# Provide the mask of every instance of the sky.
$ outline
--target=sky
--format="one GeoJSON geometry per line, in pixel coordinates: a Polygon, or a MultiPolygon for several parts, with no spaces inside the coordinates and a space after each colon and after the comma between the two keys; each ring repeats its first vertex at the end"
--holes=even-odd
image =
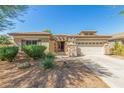
{"type": "Polygon", "coordinates": [[[29,6],[29,8],[25,11],[24,15],[19,17],[22,20],[24,20],[24,22],[15,21],[16,24],[15,29],[9,30],[3,32],[1,33],[19,32],[40,32],[46,29],[50,29],[51,30],[53,34],[78,34],[80,31],[85,30],[96,30],[98,34],[114,34],[120,32],[124,32],[124,16],[118,14],[122,10],[124,10],[124,6],[106,6],[84,5],[81,6],[77,5],[72,5],[66,6],[68,5],[58,6],[54,6],[44,5],[38,6],[38,5],[36,6],[29,6]]]}

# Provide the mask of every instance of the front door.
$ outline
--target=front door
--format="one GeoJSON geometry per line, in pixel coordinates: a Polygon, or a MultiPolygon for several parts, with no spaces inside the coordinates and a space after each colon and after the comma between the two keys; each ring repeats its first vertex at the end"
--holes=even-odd
{"type": "Polygon", "coordinates": [[[57,41],[58,50],[57,48],[58,52],[64,52],[65,48],[65,42],[63,41],[59,41],[58,43],[57,41]]]}

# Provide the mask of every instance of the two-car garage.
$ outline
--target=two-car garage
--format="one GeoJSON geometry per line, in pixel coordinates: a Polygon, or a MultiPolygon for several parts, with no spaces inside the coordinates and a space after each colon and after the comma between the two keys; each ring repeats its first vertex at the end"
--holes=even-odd
{"type": "Polygon", "coordinates": [[[81,55],[104,55],[105,53],[104,43],[103,42],[99,42],[93,43],[95,42],[86,43],[82,42],[84,43],[78,43],[78,48],[80,51],[81,55]]]}
{"type": "Polygon", "coordinates": [[[104,47],[94,47],[90,46],[92,47],[87,47],[79,46],[81,53],[81,55],[104,55],[105,54],[104,51],[104,47]]]}

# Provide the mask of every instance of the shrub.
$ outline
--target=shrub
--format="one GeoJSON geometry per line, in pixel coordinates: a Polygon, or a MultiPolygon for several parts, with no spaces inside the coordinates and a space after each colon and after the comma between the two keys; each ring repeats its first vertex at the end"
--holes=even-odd
{"type": "Polygon", "coordinates": [[[55,58],[55,54],[50,52],[46,54],[46,57],[51,58],[55,59],[53,58],[55,58]]]}
{"type": "Polygon", "coordinates": [[[39,66],[45,68],[43,69],[48,69],[53,67],[54,65],[55,54],[54,54],[50,52],[48,53],[47,53],[41,61],[40,60],[39,66]]]}
{"type": "Polygon", "coordinates": [[[115,42],[114,47],[112,50],[113,54],[118,55],[123,55],[124,53],[124,46],[120,44],[117,42],[115,42]]]}
{"type": "Polygon", "coordinates": [[[17,64],[17,66],[19,69],[23,69],[28,68],[31,66],[29,62],[24,62],[26,63],[17,64]]]}
{"type": "Polygon", "coordinates": [[[121,55],[124,56],[124,45],[122,45],[122,51],[121,55]]]}
{"type": "Polygon", "coordinates": [[[44,52],[46,48],[45,46],[35,45],[26,45],[22,47],[22,50],[30,57],[34,59],[43,57],[44,56],[44,52]]]}
{"type": "Polygon", "coordinates": [[[16,55],[17,55],[18,51],[18,47],[13,46],[10,46],[6,47],[0,47],[0,59],[2,60],[6,60],[10,62],[12,62],[16,55]]]}
{"type": "Polygon", "coordinates": [[[49,58],[47,57],[45,58],[41,61],[40,66],[44,68],[44,69],[48,69],[53,67],[54,65],[53,61],[54,63],[54,59],[53,58],[49,58]]]}

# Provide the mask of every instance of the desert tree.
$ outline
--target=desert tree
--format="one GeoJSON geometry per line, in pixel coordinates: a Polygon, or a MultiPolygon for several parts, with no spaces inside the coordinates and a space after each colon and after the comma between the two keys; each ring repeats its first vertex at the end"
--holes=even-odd
{"type": "Polygon", "coordinates": [[[15,22],[13,21],[17,20],[23,22],[23,20],[19,19],[19,16],[22,16],[24,12],[28,7],[29,6],[19,5],[0,5],[0,31],[8,30],[14,28],[15,24],[15,22]]]}
{"type": "Polygon", "coordinates": [[[47,29],[43,30],[43,32],[47,32],[51,34],[52,34],[52,31],[50,29],[47,29]]]}

